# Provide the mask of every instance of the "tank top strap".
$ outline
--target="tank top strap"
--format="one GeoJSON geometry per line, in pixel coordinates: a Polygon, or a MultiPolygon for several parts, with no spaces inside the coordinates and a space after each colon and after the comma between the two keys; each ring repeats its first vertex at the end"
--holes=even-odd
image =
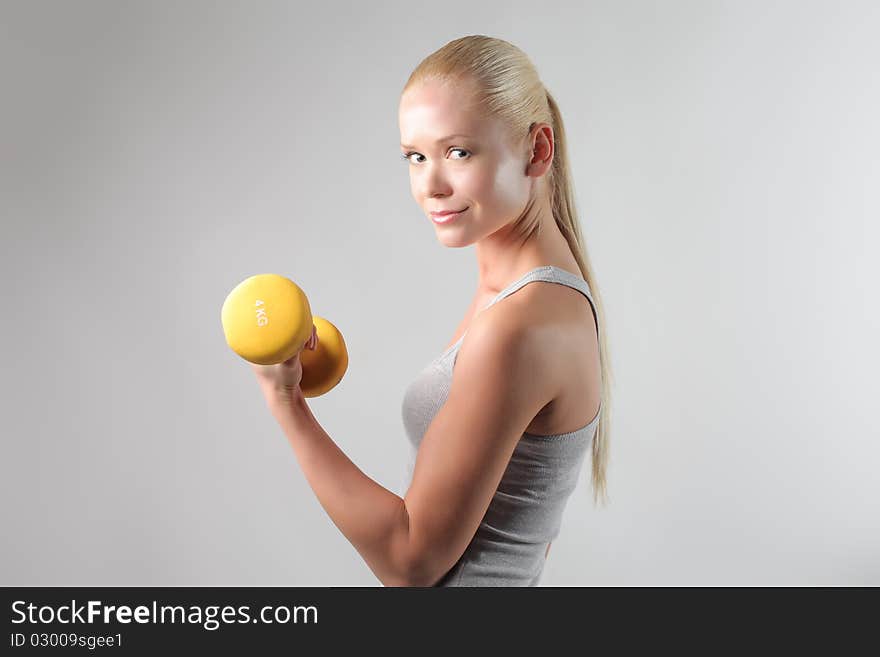
{"type": "Polygon", "coordinates": [[[596,322],[598,333],[598,318],[594,303],[588,283],[583,277],[551,265],[547,265],[531,270],[505,288],[488,304],[482,309],[485,310],[515,292],[528,283],[535,281],[555,282],[578,290],[588,299],[596,322]]]}
{"type": "MultiPolygon", "coordinates": [[[[598,317],[588,284],[584,278],[567,271],[551,265],[547,265],[531,270],[507,286],[486,305],[477,312],[477,314],[487,309],[532,281],[538,280],[563,284],[578,290],[588,299],[595,319],[598,333],[598,317]]],[[[460,338],[436,359],[441,361],[450,355],[457,352],[467,333],[466,329],[460,338]]]]}

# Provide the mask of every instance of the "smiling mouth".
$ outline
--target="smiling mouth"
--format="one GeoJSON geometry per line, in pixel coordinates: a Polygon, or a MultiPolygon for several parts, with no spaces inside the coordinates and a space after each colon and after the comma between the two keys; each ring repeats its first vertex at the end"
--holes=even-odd
{"type": "Polygon", "coordinates": [[[431,217],[434,222],[440,224],[446,223],[452,220],[461,214],[469,208],[469,206],[461,210],[449,213],[441,214],[436,214],[432,212],[431,217]]]}

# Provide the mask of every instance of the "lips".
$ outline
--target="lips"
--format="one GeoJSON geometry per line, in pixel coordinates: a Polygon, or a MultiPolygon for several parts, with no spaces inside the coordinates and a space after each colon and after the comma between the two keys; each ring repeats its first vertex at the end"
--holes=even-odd
{"type": "Polygon", "coordinates": [[[454,210],[432,211],[430,212],[431,216],[440,217],[450,214],[455,214],[463,211],[468,208],[466,208],[459,210],[454,210]]]}
{"type": "Polygon", "coordinates": [[[455,220],[458,216],[469,208],[469,206],[459,211],[444,211],[430,212],[431,217],[433,222],[437,224],[444,224],[455,220]]]}

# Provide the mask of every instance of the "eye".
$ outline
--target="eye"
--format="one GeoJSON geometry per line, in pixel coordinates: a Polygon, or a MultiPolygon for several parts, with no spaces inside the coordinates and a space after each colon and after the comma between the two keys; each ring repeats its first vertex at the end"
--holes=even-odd
{"type": "MultiPolygon", "coordinates": [[[[403,160],[408,161],[412,164],[416,163],[409,159],[413,155],[421,155],[420,153],[413,151],[409,151],[409,152],[402,154],[401,157],[403,160]]],[[[457,151],[470,154],[466,149],[458,148],[451,148],[448,152],[457,151]]],[[[453,158],[456,159],[466,159],[464,158],[453,158]]]]}

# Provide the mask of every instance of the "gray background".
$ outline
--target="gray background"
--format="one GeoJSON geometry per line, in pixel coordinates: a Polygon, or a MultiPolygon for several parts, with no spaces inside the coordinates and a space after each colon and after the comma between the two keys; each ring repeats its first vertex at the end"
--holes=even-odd
{"type": "Polygon", "coordinates": [[[398,100],[405,79],[421,59],[453,38],[481,33],[508,39],[526,51],[563,110],[582,225],[605,302],[615,376],[609,507],[594,509],[585,467],[546,567],[542,585],[880,584],[878,361],[877,263],[880,157],[879,9],[871,2],[528,2],[360,3],[28,2],[0,3],[0,192],[2,200],[2,421],[0,583],[7,585],[381,585],[316,501],[248,366],[225,345],[218,313],[227,292],[247,275],[272,271],[292,278],[307,292],[313,311],[340,326],[350,351],[350,370],[336,390],[310,403],[323,427],[363,471],[398,494],[408,454],[399,407],[406,384],[448,343],[470,300],[477,279],[474,249],[445,249],[410,194],[407,166],[399,157],[398,100]]]}

